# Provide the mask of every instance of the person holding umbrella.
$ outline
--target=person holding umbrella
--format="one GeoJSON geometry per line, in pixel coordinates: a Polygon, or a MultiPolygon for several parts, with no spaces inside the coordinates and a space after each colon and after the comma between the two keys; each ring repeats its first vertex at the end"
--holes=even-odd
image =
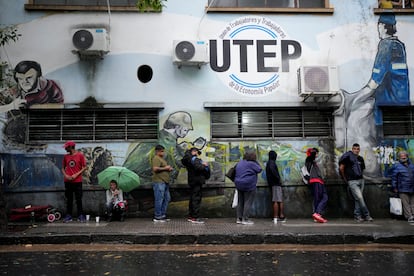
{"type": "Polygon", "coordinates": [[[154,215],[153,222],[166,222],[167,218],[166,214],[168,205],[171,199],[169,189],[170,176],[170,172],[173,170],[172,166],[167,164],[167,162],[164,158],[164,154],[165,148],[161,145],[157,145],[155,148],[155,155],[152,160],[152,176],[154,196],[154,215]]]}
{"type": "Polygon", "coordinates": [[[63,221],[65,223],[72,221],[73,203],[73,195],[75,195],[76,204],[77,206],[78,220],[82,223],[86,222],[86,219],[83,213],[82,202],[82,174],[86,169],[86,161],[84,155],[80,152],[74,149],[76,145],[74,141],[67,141],[64,145],[64,147],[67,152],[63,159],[63,163],[62,172],[64,177],[65,191],[67,214],[63,221]]]}

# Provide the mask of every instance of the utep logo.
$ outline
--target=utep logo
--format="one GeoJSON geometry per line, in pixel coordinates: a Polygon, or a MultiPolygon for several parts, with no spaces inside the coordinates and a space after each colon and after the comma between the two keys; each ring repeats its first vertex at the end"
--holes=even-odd
{"type": "Polygon", "coordinates": [[[219,34],[219,40],[210,40],[210,67],[217,72],[224,83],[233,90],[244,95],[251,96],[264,96],[276,91],[280,84],[280,72],[289,72],[289,61],[301,57],[301,46],[297,41],[285,39],[287,36],[280,26],[268,19],[263,17],[253,17],[249,16],[237,19],[227,25],[223,31],[219,34]]]}

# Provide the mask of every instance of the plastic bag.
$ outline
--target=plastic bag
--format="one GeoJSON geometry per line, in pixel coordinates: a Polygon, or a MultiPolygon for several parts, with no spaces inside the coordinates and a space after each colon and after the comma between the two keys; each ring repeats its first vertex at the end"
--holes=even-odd
{"type": "Polygon", "coordinates": [[[390,197],[389,201],[390,203],[390,213],[396,215],[402,215],[402,203],[400,198],[396,197],[390,197]]]}
{"type": "Polygon", "coordinates": [[[232,204],[232,208],[236,208],[238,204],[238,192],[236,188],[235,190],[232,204]]]}

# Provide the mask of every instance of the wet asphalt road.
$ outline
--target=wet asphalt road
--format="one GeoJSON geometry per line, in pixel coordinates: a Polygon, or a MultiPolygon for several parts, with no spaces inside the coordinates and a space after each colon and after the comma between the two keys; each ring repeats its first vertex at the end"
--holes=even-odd
{"type": "Polygon", "coordinates": [[[116,245],[27,245],[25,246],[0,246],[0,275],[174,275],[325,275],[413,275],[414,267],[414,247],[401,245],[371,246],[294,246],[282,245],[260,246],[140,246],[116,245]]]}

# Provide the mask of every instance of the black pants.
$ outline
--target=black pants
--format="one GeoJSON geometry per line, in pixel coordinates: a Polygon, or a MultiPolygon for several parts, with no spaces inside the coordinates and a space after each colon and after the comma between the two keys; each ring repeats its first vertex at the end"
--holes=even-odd
{"type": "Polygon", "coordinates": [[[199,218],[199,214],[200,210],[202,195],[202,186],[200,185],[196,185],[194,186],[190,186],[190,190],[189,209],[189,217],[194,218],[199,218]]]}
{"type": "Polygon", "coordinates": [[[66,200],[67,214],[72,216],[73,208],[73,195],[75,195],[75,198],[77,207],[77,211],[78,217],[83,214],[82,201],[82,183],[69,183],[65,182],[65,194],[66,200]]]}

